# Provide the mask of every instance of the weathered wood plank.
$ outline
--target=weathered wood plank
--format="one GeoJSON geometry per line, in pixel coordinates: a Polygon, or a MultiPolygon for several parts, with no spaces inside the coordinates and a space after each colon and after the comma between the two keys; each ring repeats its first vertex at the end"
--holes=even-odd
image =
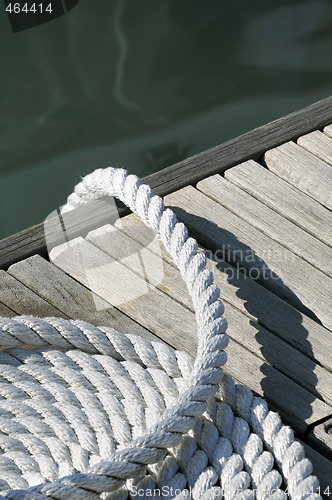
{"type": "MultiPolygon", "coordinates": [[[[283,421],[291,426],[301,439],[307,426],[303,422],[302,418],[308,423],[311,418],[316,422],[316,417],[319,413],[325,416],[329,415],[330,407],[326,405],[318,399],[309,403],[312,396],[308,396],[300,386],[278,371],[273,367],[266,363],[262,364],[260,359],[241,345],[230,339],[230,343],[227,349],[228,357],[226,368],[226,373],[239,382],[247,386],[252,390],[266,399],[271,409],[278,412],[281,416],[283,421]],[[300,408],[299,413],[296,408],[300,408]]],[[[331,438],[322,428],[318,427],[308,436],[308,444],[321,453],[330,460],[332,460],[332,442],[331,438]]]]}
{"type": "MultiPolygon", "coordinates": [[[[231,361],[229,369],[239,378],[239,371],[243,372],[240,378],[242,383],[248,383],[248,378],[254,385],[253,389],[259,393],[268,392],[275,405],[281,396],[276,388],[283,392],[283,402],[279,403],[279,409],[292,418],[292,424],[301,434],[309,424],[331,411],[331,407],[283,374],[265,362],[259,357],[248,349],[255,349],[260,354],[258,344],[255,340],[256,327],[251,325],[247,317],[234,308],[228,307],[228,318],[230,326],[231,342],[227,350],[231,361]],[[238,343],[239,338],[243,342],[243,331],[245,331],[247,346],[244,347],[238,343]],[[248,360],[249,371],[243,359],[248,360]],[[255,382],[250,378],[253,373],[255,382]]],[[[180,346],[192,354],[197,343],[196,338],[196,327],[193,311],[183,306],[160,291],[149,289],[147,294],[138,298],[136,307],[131,302],[117,306],[124,310],[137,321],[149,326],[159,337],[176,347],[180,346]]],[[[104,264],[110,261],[105,258],[105,253],[79,237],[74,244],[60,247],[52,251],[52,257],[56,258],[57,265],[61,265],[72,276],[79,281],[89,285],[99,296],[107,299],[108,290],[104,283],[115,282],[112,273],[116,273],[116,278],[127,291],[129,285],[122,281],[121,268],[114,266],[114,260],[108,268],[104,264]],[[102,267],[102,272],[105,277],[105,282],[99,279],[95,281],[83,270],[91,267],[90,259],[98,266],[102,267]],[[84,258],[83,267],[78,264],[83,252],[84,258]],[[81,246],[81,252],[77,251],[81,246]]],[[[320,450],[329,446],[329,437],[322,434],[314,438],[320,450]]],[[[309,383],[308,377],[312,379],[312,373],[308,372],[308,357],[305,362],[299,364],[298,370],[302,370],[302,376],[309,383]]],[[[95,237],[100,237],[100,231],[96,231],[95,237]]]]}
{"type": "MultiPolygon", "coordinates": [[[[220,258],[216,258],[211,252],[202,248],[207,257],[208,265],[214,272],[216,284],[220,287],[223,300],[237,308],[250,318],[285,340],[297,349],[331,371],[332,337],[330,332],[320,325],[288,304],[253,280],[249,279],[241,273],[234,272],[234,268],[220,258]]],[[[164,261],[164,279],[159,285],[162,290],[169,294],[173,293],[176,299],[190,309],[192,306],[190,297],[169,254],[161,248],[164,261]]],[[[147,229],[139,218],[132,214],[117,221],[116,227],[129,237],[136,240],[139,244],[138,249],[142,246],[147,247],[151,242],[151,231],[147,229]]],[[[100,247],[106,248],[111,245],[103,238],[95,231],[87,236],[88,240],[92,234],[96,235],[93,243],[100,247]]],[[[160,265],[158,260],[155,264],[153,258],[149,256],[152,268],[160,265]]],[[[160,270],[156,270],[157,275],[160,270]]],[[[122,247],[126,246],[123,242],[122,247]]]]}
{"type": "Polygon", "coordinates": [[[330,313],[331,300],[330,295],[332,280],[321,272],[243,220],[191,186],[166,196],[166,203],[170,205],[200,243],[210,249],[230,263],[247,272],[251,278],[255,279],[262,285],[281,297],[302,312],[319,321],[327,328],[332,329],[332,319],[330,313]]]}
{"type": "Polygon", "coordinates": [[[332,138],[332,124],[329,124],[331,125],[327,125],[324,129],[323,132],[327,135],[332,138]]]}
{"type": "Polygon", "coordinates": [[[5,317],[12,317],[16,315],[14,311],[9,308],[4,304],[0,302],[0,316],[5,317]]]}
{"type": "MultiPolygon", "coordinates": [[[[313,394],[332,405],[332,395],[329,390],[332,385],[332,373],[321,367],[289,344],[263,327],[249,323],[249,318],[229,303],[226,306],[227,317],[230,324],[230,334],[235,340],[285,374],[305,387],[313,394]]],[[[163,264],[163,282],[156,282],[156,289],[152,289],[139,299],[139,308],[144,311],[143,317],[139,317],[140,311],[128,313],[140,323],[147,321],[146,317],[147,304],[151,301],[156,309],[155,315],[159,313],[156,304],[162,304],[167,301],[161,292],[178,301],[193,312],[193,307],[185,285],[179,275],[179,271],[166,260],[163,264]]],[[[138,274],[139,279],[144,276],[138,268],[136,259],[132,258],[128,259],[122,250],[125,248],[139,252],[143,252],[147,250],[144,245],[130,239],[121,231],[117,231],[111,226],[106,226],[88,234],[87,239],[101,250],[114,258],[126,263],[130,271],[138,274]]],[[[151,277],[160,275],[160,264],[158,256],[151,251],[145,254],[144,260],[149,262],[146,269],[151,277]]],[[[130,284],[122,284],[126,294],[138,289],[135,276],[130,284]]],[[[186,316],[187,312],[179,308],[176,312],[177,321],[188,323],[186,316]]],[[[119,280],[121,269],[113,269],[111,279],[119,280]]],[[[100,295],[105,298],[108,292],[103,290],[100,295]]],[[[74,278],[81,280],[80,275],[75,273],[74,278]]],[[[302,343],[305,343],[305,331],[303,331],[302,343]]],[[[223,286],[223,290],[226,302],[228,297],[223,286]]],[[[121,281],[124,274],[128,270],[122,270],[121,281]]],[[[168,315],[167,322],[171,322],[172,318],[168,315]]],[[[68,258],[72,262],[72,256],[70,252],[68,258]]],[[[72,263],[69,272],[72,273],[72,263]]],[[[159,323],[163,324],[163,317],[159,323]]],[[[218,276],[223,273],[219,271],[218,276]]]]}
{"type": "Polygon", "coordinates": [[[55,214],[47,220],[46,227],[44,222],[0,241],[0,269],[6,269],[14,263],[28,258],[36,254],[38,254],[45,258],[48,258],[48,249],[58,244],[62,243],[64,238],[70,239],[80,236],[85,236],[89,231],[106,223],[113,223],[115,219],[129,213],[129,209],[118,202],[118,209],[115,209],[114,204],[112,199],[97,200],[79,208],[62,216],[55,214]],[[65,226],[65,233],[61,230],[65,226]],[[65,222],[63,225],[63,218],[65,222]]]}
{"type": "MultiPolygon", "coordinates": [[[[332,373],[318,365],[288,343],[261,326],[249,322],[249,318],[233,306],[228,299],[227,286],[222,286],[224,300],[230,302],[226,306],[226,313],[230,326],[230,334],[232,338],[285,374],[295,381],[307,388],[311,393],[320,398],[332,406],[332,395],[330,389],[332,385],[332,373]]],[[[145,301],[149,300],[155,303],[162,304],[165,300],[161,292],[178,301],[193,312],[193,307],[185,285],[179,275],[179,271],[167,260],[160,262],[159,256],[154,253],[154,247],[150,245],[151,251],[145,245],[144,237],[150,232],[140,230],[140,226],[136,226],[136,240],[111,226],[106,226],[87,234],[87,240],[109,255],[114,259],[123,262],[134,273],[138,273],[140,277],[144,277],[133,256],[145,252],[144,260],[147,264],[145,268],[146,276],[161,276],[160,266],[163,267],[163,281],[156,281],[154,290],[139,299],[139,307],[145,310],[146,306],[145,301]]],[[[130,286],[124,286],[125,293],[130,293],[131,289],[138,290],[134,277],[130,286]]],[[[179,310],[177,315],[186,325],[186,311],[179,310]]],[[[225,273],[218,269],[214,279],[219,286],[220,275],[225,273]]],[[[302,330],[302,342],[304,345],[307,332],[302,330]]],[[[137,318],[137,312],[133,317],[141,323],[143,318],[137,318]]],[[[114,268],[115,278],[119,279],[115,273],[119,270],[114,268]]],[[[227,274],[223,278],[223,283],[228,278],[227,274]]],[[[75,273],[75,278],[82,280],[75,273]]],[[[126,268],[121,271],[126,274],[126,268]]],[[[105,297],[104,293],[100,294],[105,297]]]]}
{"type": "Polygon", "coordinates": [[[108,303],[116,303],[116,307],[160,338],[160,331],[164,331],[163,340],[170,342],[177,348],[188,349],[193,345],[196,349],[197,343],[195,334],[196,330],[195,316],[187,314],[188,310],[176,301],[158,291],[151,285],[139,276],[115,259],[110,258],[107,254],[81,238],[77,238],[68,245],[64,244],[52,250],[50,256],[53,262],[61,269],[88,288],[108,303]],[[194,332],[193,338],[188,337],[189,330],[194,332]],[[172,331],[168,325],[173,324],[172,331]],[[126,295],[128,295],[128,301],[126,301],[126,295]]]}
{"type": "Polygon", "coordinates": [[[293,142],[289,142],[265,152],[264,160],[269,170],[273,172],[326,207],[332,210],[332,171],[331,166],[316,157],[293,142]]]}
{"type": "MultiPolygon", "coordinates": [[[[194,156],[144,178],[143,181],[151,186],[156,194],[163,196],[186,185],[193,184],[206,177],[216,173],[220,173],[233,166],[250,158],[259,159],[267,149],[273,148],[286,141],[295,140],[300,136],[331,123],[332,119],[332,96],[328,98],[265,125],[211,149],[194,156]]],[[[47,256],[47,250],[45,242],[43,224],[40,224],[10,237],[0,242],[0,268],[6,269],[13,263],[27,258],[37,253],[45,257],[47,256]]],[[[99,227],[107,223],[107,219],[102,218],[98,223],[99,227]]],[[[85,223],[86,234],[92,227],[85,223]]],[[[79,230],[77,236],[84,236],[79,230]]],[[[87,212],[87,221],[89,216],[87,212]]]]}
{"type": "Polygon", "coordinates": [[[325,134],[317,130],[303,136],[299,137],[296,143],[328,164],[332,165],[332,139],[325,134]]]}
{"type": "Polygon", "coordinates": [[[225,178],[233,183],[281,215],[328,245],[332,246],[332,232],[328,229],[332,227],[332,213],[320,204],[268,170],[264,168],[256,162],[249,160],[225,172],[225,178]]]}
{"type": "Polygon", "coordinates": [[[199,182],[196,187],[202,192],[232,212],[248,222],[248,223],[290,250],[332,278],[332,248],[328,246],[283,217],[224,178],[217,174],[199,182]]]}
{"type": "Polygon", "coordinates": [[[75,319],[80,319],[98,325],[104,325],[113,327],[123,333],[128,333],[137,334],[149,340],[156,340],[156,337],[150,332],[118,310],[99,298],[94,296],[89,290],[68,276],[55,266],[46,261],[38,255],[14,264],[9,268],[8,273],[20,281],[40,296],[69,317],[75,319]],[[98,303],[99,310],[95,307],[98,303]]]}
{"type": "Polygon", "coordinates": [[[5,271],[0,270],[0,301],[4,304],[18,315],[33,315],[39,317],[55,316],[66,317],[66,316],[51,304],[43,299],[42,298],[5,271]]]}

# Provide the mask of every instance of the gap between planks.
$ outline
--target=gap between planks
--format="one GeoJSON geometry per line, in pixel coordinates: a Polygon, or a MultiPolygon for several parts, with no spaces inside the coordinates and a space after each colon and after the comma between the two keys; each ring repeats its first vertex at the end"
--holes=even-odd
{"type": "MultiPolygon", "coordinates": [[[[329,331],[260,285],[243,274],[234,272],[234,268],[221,259],[215,257],[212,253],[202,248],[207,257],[208,267],[213,270],[216,284],[220,287],[222,299],[238,309],[250,318],[285,340],[287,342],[326,368],[331,370],[331,366],[332,337],[329,331]],[[307,342],[303,341],[307,337],[307,342]]],[[[134,240],[140,245],[151,248],[151,231],[147,229],[139,218],[132,214],[116,221],[116,227],[129,237],[131,242],[134,240]]],[[[171,279],[176,292],[176,298],[190,309],[191,305],[187,292],[184,293],[184,285],[179,278],[177,270],[170,256],[161,245],[161,251],[164,262],[165,279],[159,286],[168,294],[168,287],[164,285],[166,280],[171,279]]],[[[112,246],[116,244],[117,239],[114,235],[112,246]]],[[[150,257],[153,267],[155,262],[150,257]]],[[[136,246],[137,252],[141,246],[136,246]]],[[[122,242],[123,252],[125,247],[122,242]]]]}
{"type": "Polygon", "coordinates": [[[252,160],[250,160],[232,168],[225,172],[225,178],[285,218],[326,244],[332,247],[332,231],[326,230],[332,227],[332,214],[329,210],[276,175],[252,160]]]}
{"type": "MultiPolygon", "coordinates": [[[[12,265],[7,272],[10,275],[20,282],[37,295],[43,300],[43,304],[52,304],[57,310],[61,312],[61,316],[74,319],[78,319],[98,325],[110,326],[125,334],[137,334],[150,341],[160,340],[141,325],[95,295],[89,290],[81,284],[71,278],[59,269],[38,255],[12,265]],[[96,301],[98,302],[100,310],[96,311],[96,301]]],[[[31,314],[28,309],[25,314],[31,314]]],[[[44,309],[42,305],[41,314],[44,309]]]]}
{"type": "MultiPolygon", "coordinates": [[[[67,309],[71,317],[80,318],[91,322],[93,318],[97,319],[96,324],[110,324],[105,310],[97,314],[92,311],[94,304],[91,294],[87,294],[91,301],[85,299],[87,291],[83,287],[50,264],[37,256],[29,259],[28,266],[26,262],[22,262],[15,266],[12,266],[11,271],[41,294],[49,297],[50,289],[48,286],[48,281],[52,287],[55,285],[55,293],[52,300],[59,306],[59,309],[67,309]],[[80,307],[76,297],[83,298],[81,297],[85,297],[80,307]],[[41,279],[37,279],[36,276],[41,276],[41,279]],[[70,291],[68,296],[68,287],[69,285],[70,291]]],[[[311,448],[306,445],[309,458],[311,459],[320,477],[321,485],[329,480],[326,474],[329,462],[311,448]]],[[[237,380],[237,367],[236,364],[232,371],[235,380],[237,380]]],[[[312,436],[310,441],[316,443],[320,437],[312,436]]],[[[250,355],[248,370],[251,372],[250,366],[253,358],[250,355]]],[[[294,383],[295,387],[293,397],[299,392],[294,383]]],[[[262,394],[261,389],[256,392],[262,394]]],[[[287,409],[283,413],[288,414],[287,409]]],[[[114,326],[112,320],[110,325],[114,326]]],[[[258,390],[260,384],[256,385],[258,390]]],[[[240,350],[241,355],[241,346],[238,346],[240,350]]],[[[191,355],[193,353],[191,348],[191,355]]],[[[242,379],[242,383],[245,383],[242,379]]]]}
{"type": "Polygon", "coordinates": [[[331,166],[293,142],[288,142],[266,152],[263,158],[265,163],[269,170],[273,172],[303,192],[307,194],[327,208],[332,209],[332,194],[331,190],[332,182],[332,171],[331,166]]]}
{"type": "Polygon", "coordinates": [[[332,138],[318,130],[305,135],[300,137],[297,141],[297,144],[308,151],[315,156],[332,166],[332,138]]]}
{"type": "Polygon", "coordinates": [[[197,189],[236,215],[274,240],[330,277],[332,277],[332,248],[318,240],[316,238],[283,217],[241,189],[224,178],[217,174],[201,181],[196,185],[197,189]]]}
{"type": "Polygon", "coordinates": [[[330,313],[331,300],[330,295],[332,279],[297,256],[275,241],[211,199],[193,187],[189,186],[166,197],[166,203],[172,207],[178,216],[187,226],[190,232],[204,246],[222,255],[227,262],[246,271],[263,286],[282,298],[302,312],[319,321],[327,328],[332,329],[332,319],[330,313]],[[282,263],[279,262],[282,255],[282,263]]]}
{"type": "MultiPolygon", "coordinates": [[[[249,375],[252,388],[258,393],[262,394],[262,390],[276,401],[281,399],[281,393],[275,390],[277,386],[282,393],[282,404],[279,400],[278,409],[288,416],[292,414],[292,424],[297,419],[297,428],[300,433],[306,426],[305,422],[316,421],[320,414],[326,415],[332,408],[327,405],[283,374],[268,364],[255,354],[248,350],[238,343],[238,338],[246,327],[253,338],[256,331],[247,321],[246,316],[233,309],[230,321],[230,331],[236,340],[231,339],[229,348],[230,358],[227,367],[227,372],[238,377],[240,368],[243,376],[241,382],[247,384],[249,375]]],[[[149,290],[148,294],[140,297],[139,301],[122,304],[118,306],[137,321],[152,330],[159,336],[177,348],[186,348],[193,355],[192,348],[196,343],[196,326],[193,312],[160,290],[149,290]]],[[[107,296],[107,283],[114,266],[114,260],[107,259],[106,252],[100,250],[90,243],[80,238],[68,245],[63,245],[51,252],[51,257],[63,270],[86,286],[90,286],[98,295],[103,297],[107,296]],[[96,281],[84,272],[84,268],[91,268],[93,261],[102,267],[102,274],[107,280],[100,282],[101,273],[96,281]],[[110,265],[107,269],[107,260],[110,265]],[[82,254],[84,261],[82,266],[82,254]]],[[[330,445],[327,433],[322,432],[310,438],[327,451],[330,445]]],[[[88,235],[89,241],[103,237],[100,229],[88,235]]],[[[115,237],[112,229],[106,236],[108,245],[110,241],[108,236],[115,237]]],[[[230,316],[230,307],[227,314],[230,316]]],[[[308,363],[307,357],[304,366],[308,363]]],[[[312,378],[312,373],[307,375],[312,378]]],[[[115,271],[119,272],[118,266],[115,271]]],[[[121,280],[117,274],[117,279],[121,280]]]]}

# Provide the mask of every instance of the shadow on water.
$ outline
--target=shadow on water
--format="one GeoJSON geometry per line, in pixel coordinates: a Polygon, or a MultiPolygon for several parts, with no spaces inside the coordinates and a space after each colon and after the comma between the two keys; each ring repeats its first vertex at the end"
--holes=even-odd
{"type": "MultiPolygon", "coordinates": [[[[308,331],[302,324],[302,316],[300,311],[321,324],[314,312],[307,308],[299,298],[267,264],[264,260],[249,247],[238,239],[234,234],[220,227],[207,219],[191,214],[177,207],[171,207],[174,211],[178,218],[185,223],[192,236],[196,237],[197,241],[216,255],[218,260],[217,269],[223,273],[227,272],[227,282],[236,288],[236,295],[241,299],[248,314],[257,318],[257,322],[249,319],[249,324],[256,329],[255,337],[260,346],[260,351],[266,362],[262,362],[260,369],[264,377],[260,383],[265,398],[269,401],[277,400],[274,395],[276,389],[281,394],[281,389],[275,387],[275,379],[272,375],[275,358],[280,354],[275,352],[273,346],[269,344],[266,333],[265,320],[260,312],[269,305],[262,301],[258,304],[251,287],[246,285],[246,281],[252,279],[268,290],[278,290],[275,294],[293,306],[291,328],[296,331],[298,336],[301,340],[302,351],[306,353],[305,367],[307,371],[307,383],[312,387],[307,391],[306,402],[302,402],[301,427],[305,429],[305,421],[310,418],[312,414],[311,404],[317,397],[323,399],[316,388],[317,384],[317,377],[314,372],[316,365],[311,345],[308,339],[308,331]],[[226,271],[224,261],[234,267],[226,271]],[[196,229],[198,225],[202,229],[198,235],[196,229]]],[[[300,367],[302,363],[302,355],[298,353],[298,362],[295,354],[295,361],[300,367]]],[[[287,396],[287,385],[284,389],[286,401],[291,397],[292,391],[287,396]]],[[[288,423],[292,425],[292,415],[288,414],[288,423]]],[[[280,311],[280,324],[285,324],[280,311]]],[[[295,382],[301,386],[300,379],[295,382]]],[[[295,363],[293,358],[289,363],[295,363]]],[[[230,337],[232,333],[230,324],[230,337]]],[[[280,356],[285,355],[281,351],[280,356]]]]}

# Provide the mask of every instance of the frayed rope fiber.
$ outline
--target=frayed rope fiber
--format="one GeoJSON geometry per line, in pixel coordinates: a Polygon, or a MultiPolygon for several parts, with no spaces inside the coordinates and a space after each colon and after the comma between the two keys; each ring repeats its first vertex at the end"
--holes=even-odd
{"type": "Polygon", "coordinates": [[[206,257],[198,251],[197,242],[189,236],[186,228],[152,191],[135,176],[122,169],[107,168],[97,170],[83,178],[61,211],[66,213],[90,200],[112,195],[123,202],[151,228],[173,258],[186,284],[196,312],[198,343],[196,360],[161,343],[147,341],[134,335],[124,335],[109,327],[95,326],[81,321],[23,316],[12,318],[0,318],[1,339],[0,364],[0,498],[16,500],[93,500],[97,499],[120,500],[136,498],[174,498],[178,500],[255,499],[285,500],[289,497],[299,500],[321,498],[317,492],[319,485],[301,444],[295,440],[291,429],[283,425],[278,414],[269,411],[264,400],[254,396],[247,387],[235,384],[231,377],[224,375],[222,367],[226,361],[225,349],[228,343],[227,323],[223,316],[224,308],[210,270],[206,269],[206,257]],[[22,344],[33,346],[34,350],[22,348],[22,344]]]}

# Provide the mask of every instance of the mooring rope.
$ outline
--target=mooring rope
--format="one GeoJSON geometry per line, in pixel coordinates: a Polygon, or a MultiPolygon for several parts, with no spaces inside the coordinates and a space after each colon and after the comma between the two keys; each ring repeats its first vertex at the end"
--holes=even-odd
{"type": "Polygon", "coordinates": [[[279,415],[268,410],[266,402],[254,396],[248,388],[236,384],[221,368],[226,362],[225,348],[228,343],[223,305],[211,271],[206,268],[206,257],[198,251],[197,242],[189,236],[186,228],[152,191],[135,176],[122,169],[98,169],[84,178],[63,208],[64,213],[90,200],[112,195],[120,199],[152,229],[172,256],[182,275],[194,304],[198,330],[198,347],[196,360],[161,343],[149,342],[133,335],[123,335],[108,327],[97,327],[81,321],[23,316],[12,318],[0,318],[1,344],[5,349],[0,352],[0,498],[23,500],[55,499],[59,500],[104,499],[148,498],[154,492],[154,498],[201,499],[286,499],[287,495],[295,499],[319,498],[317,477],[313,476],[311,463],[304,456],[303,446],[296,441],[290,428],[282,425],[279,415]],[[34,346],[34,350],[20,348],[23,344],[34,346]],[[140,490],[146,496],[137,496],[140,490]]]}

